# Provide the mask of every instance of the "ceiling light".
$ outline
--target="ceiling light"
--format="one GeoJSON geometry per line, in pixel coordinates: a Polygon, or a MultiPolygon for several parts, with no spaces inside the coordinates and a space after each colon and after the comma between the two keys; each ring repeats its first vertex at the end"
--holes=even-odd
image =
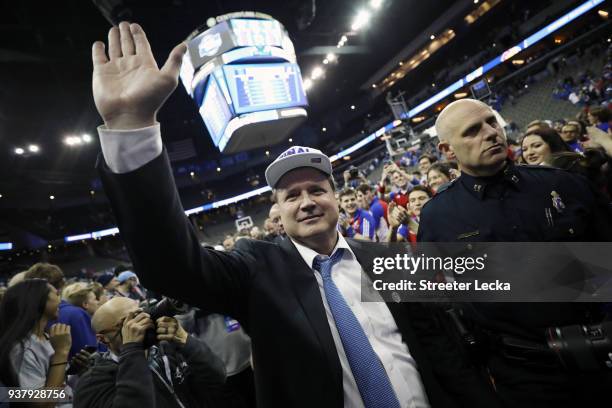
{"type": "Polygon", "coordinates": [[[479,0],[474,0],[474,2],[473,0],[474,4],[478,4],[479,0]]]}
{"type": "Polygon", "coordinates": [[[90,195],[94,195],[95,193],[95,191],[94,190],[90,190],[90,195]]]}
{"type": "Polygon", "coordinates": [[[403,64],[404,63],[400,61],[399,64],[399,66],[402,66],[403,64]]]}
{"type": "Polygon", "coordinates": [[[270,152],[269,151],[265,151],[266,156],[269,156],[270,154],[270,152]]]}
{"type": "Polygon", "coordinates": [[[39,146],[34,144],[30,144],[28,147],[29,152],[34,153],[36,153],[40,151],[39,146]]]}
{"type": "Polygon", "coordinates": [[[468,95],[467,92],[459,92],[454,95],[454,97],[457,99],[464,98],[468,95]]]}
{"type": "Polygon", "coordinates": [[[382,4],[382,0],[370,0],[370,6],[374,9],[379,9],[382,4]]]}
{"type": "Polygon", "coordinates": [[[191,171],[190,174],[191,177],[194,177],[195,176],[195,172],[191,171]]]}
{"type": "Polygon", "coordinates": [[[324,132],[326,132],[327,128],[326,130],[326,127],[323,127],[322,130],[324,132]]]}
{"type": "Polygon", "coordinates": [[[291,143],[293,142],[293,139],[291,138],[290,137],[288,141],[291,143]]]}
{"type": "Polygon", "coordinates": [[[50,200],[54,200],[55,198],[55,196],[54,195],[50,195],[49,198],[50,200]]]}
{"type": "Polygon", "coordinates": [[[328,53],[326,56],[326,59],[331,62],[335,61],[337,58],[336,54],[332,53],[328,53]]]}
{"type": "Polygon", "coordinates": [[[329,61],[326,57],[323,61],[323,64],[327,65],[329,62],[329,61]]]}
{"type": "Polygon", "coordinates": [[[607,12],[609,11],[603,10],[598,10],[598,15],[602,17],[603,18],[608,18],[609,13],[607,12]]]}
{"type": "Polygon", "coordinates": [[[521,65],[525,63],[526,62],[522,59],[514,59],[516,60],[512,60],[512,64],[517,65],[521,65]]]}
{"type": "Polygon", "coordinates": [[[370,13],[366,10],[362,10],[360,11],[359,11],[352,23],[351,28],[353,31],[357,31],[364,27],[368,22],[370,18],[370,13]]]}
{"type": "Polygon", "coordinates": [[[435,87],[435,83],[432,83],[431,86],[434,87],[435,87]]]}
{"type": "Polygon", "coordinates": [[[92,138],[89,134],[83,134],[81,137],[82,141],[86,143],[90,143],[93,139],[92,138]]]}
{"type": "Polygon", "coordinates": [[[220,166],[219,168],[218,166],[216,170],[218,171],[216,172],[218,172],[222,171],[221,170],[220,166]]]}
{"type": "Polygon", "coordinates": [[[18,155],[23,155],[25,151],[23,148],[19,147],[18,147],[14,149],[14,153],[18,155]]]}
{"type": "Polygon", "coordinates": [[[355,105],[351,105],[350,108],[351,110],[355,110],[355,105]]]}
{"type": "Polygon", "coordinates": [[[313,70],[311,74],[311,79],[315,80],[316,79],[323,75],[324,71],[322,67],[318,66],[316,66],[313,70]]]}
{"type": "Polygon", "coordinates": [[[435,39],[435,35],[432,34],[430,37],[430,40],[434,40],[435,39]]]}
{"type": "Polygon", "coordinates": [[[0,198],[4,197],[2,196],[4,195],[0,194],[0,198]]]}
{"type": "Polygon", "coordinates": [[[342,35],[341,40],[340,38],[340,42],[345,43],[348,39],[346,35],[342,35]]]}
{"type": "Polygon", "coordinates": [[[376,84],[372,84],[372,88],[376,88],[378,86],[376,84]]]}
{"type": "Polygon", "coordinates": [[[303,87],[305,91],[307,91],[312,87],[313,83],[311,79],[308,78],[303,81],[303,87]]]}

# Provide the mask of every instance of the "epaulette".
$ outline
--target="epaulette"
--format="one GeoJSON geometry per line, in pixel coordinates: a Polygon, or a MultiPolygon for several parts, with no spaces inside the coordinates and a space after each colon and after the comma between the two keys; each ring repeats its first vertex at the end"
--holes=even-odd
{"type": "Polygon", "coordinates": [[[443,192],[447,190],[453,186],[457,179],[454,179],[449,182],[442,185],[438,188],[434,197],[443,192]]]}

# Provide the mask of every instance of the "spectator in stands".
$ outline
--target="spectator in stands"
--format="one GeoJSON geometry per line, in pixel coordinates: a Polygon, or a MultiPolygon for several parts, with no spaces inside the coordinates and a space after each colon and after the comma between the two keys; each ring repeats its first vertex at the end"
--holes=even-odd
{"type": "Polygon", "coordinates": [[[433,163],[437,161],[437,159],[434,155],[424,154],[420,156],[418,163],[418,168],[421,174],[425,177],[433,163]]]}
{"type": "MultiPolygon", "coordinates": [[[[57,319],[60,300],[56,288],[43,279],[28,279],[11,286],[0,304],[0,382],[6,386],[28,389],[38,389],[46,387],[64,388],[69,400],[73,393],[66,385],[66,370],[71,342],[70,326],[59,323],[51,326],[48,334],[44,332],[49,321],[57,319]]],[[[69,404],[61,406],[69,407],[69,404]]]]}
{"type": "Polygon", "coordinates": [[[531,131],[526,133],[521,142],[522,150],[522,157],[525,163],[532,165],[539,165],[545,163],[549,158],[551,154],[564,151],[572,151],[554,129],[541,127],[539,128],[535,128],[531,131]]]}
{"type": "Polygon", "coordinates": [[[93,317],[92,324],[99,340],[108,346],[109,351],[96,360],[94,364],[81,378],[76,388],[74,404],[75,408],[114,407],[167,407],[186,408],[208,406],[207,392],[208,388],[222,385],[225,380],[225,372],[222,361],[202,342],[187,334],[173,317],[160,317],[154,324],[149,315],[138,309],[138,303],[132,299],[115,297],[100,308],[93,317]],[[148,344],[144,343],[146,330],[155,330],[157,342],[166,341],[170,343],[168,347],[148,344]]]}
{"type": "Polygon", "coordinates": [[[364,210],[369,211],[372,216],[374,225],[375,235],[378,241],[385,241],[387,234],[387,203],[377,197],[375,189],[368,184],[364,183],[358,186],[356,193],[359,207],[364,210]]]}
{"type": "Polygon", "coordinates": [[[57,289],[60,292],[65,284],[64,274],[63,272],[59,267],[59,266],[47,263],[36,263],[26,271],[25,279],[32,279],[37,278],[44,279],[57,289]]]}
{"type": "Polygon", "coordinates": [[[115,291],[119,283],[118,279],[111,273],[104,273],[97,278],[96,281],[98,283],[102,286],[105,291],[108,298],[112,298],[115,294],[115,291]]]}
{"type": "Polygon", "coordinates": [[[367,211],[360,208],[357,203],[357,198],[355,190],[351,188],[347,188],[339,192],[340,206],[344,213],[339,222],[343,235],[350,238],[365,240],[374,240],[374,221],[372,215],[367,211]]]}
{"type": "Polygon", "coordinates": [[[231,251],[233,248],[235,244],[235,240],[233,236],[229,235],[227,235],[224,240],[223,242],[223,246],[226,252],[227,251],[231,251]]]}
{"type": "Polygon", "coordinates": [[[66,286],[62,292],[62,299],[66,302],[62,302],[59,307],[59,316],[58,321],[71,327],[72,345],[69,354],[69,359],[88,346],[98,348],[98,342],[91,326],[91,318],[97,309],[99,304],[91,287],[85,283],[81,282],[77,282],[66,286]]]}
{"type": "Polygon", "coordinates": [[[610,111],[607,107],[595,106],[590,109],[588,113],[588,120],[591,126],[595,126],[600,129],[606,132],[610,129],[609,124],[611,117],[610,111]]]}
{"type": "Polygon", "coordinates": [[[107,302],[110,298],[108,293],[104,288],[99,282],[93,282],[90,286],[98,302],[98,307],[107,302]]]}
{"type": "Polygon", "coordinates": [[[605,152],[602,148],[586,148],[583,153],[569,152],[561,152],[552,154],[547,163],[548,165],[581,174],[591,181],[597,190],[606,195],[608,201],[610,201],[612,190],[612,168],[611,164],[612,160],[605,152]]]}
{"type": "Polygon", "coordinates": [[[526,133],[528,133],[534,130],[541,128],[550,128],[549,124],[545,121],[541,120],[534,120],[529,123],[526,127],[526,133]]]}
{"type": "Polygon", "coordinates": [[[25,278],[25,277],[28,271],[26,270],[27,271],[22,271],[14,275],[9,281],[7,285],[7,287],[9,287],[13,286],[18,283],[26,279],[25,278]]]}
{"type": "Polygon", "coordinates": [[[580,128],[576,122],[571,122],[564,125],[561,130],[560,135],[563,141],[569,146],[572,151],[580,153],[583,149],[579,141],[581,134],[580,128]]]}
{"type": "MultiPolygon", "coordinates": [[[[402,237],[405,240],[414,243],[416,242],[420,220],[421,211],[423,207],[431,198],[433,196],[433,192],[426,186],[416,186],[409,194],[409,203],[407,211],[408,215],[407,222],[402,223],[397,230],[398,237],[402,237]]],[[[402,216],[400,214],[400,221],[402,216]]]]}
{"type": "Polygon", "coordinates": [[[275,242],[279,243],[283,241],[286,237],[286,235],[282,223],[281,219],[280,210],[278,204],[274,203],[271,207],[269,211],[269,217],[274,227],[275,233],[276,235],[275,242]]]}
{"type": "Polygon", "coordinates": [[[250,237],[253,239],[257,239],[261,240],[264,239],[264,233],[260,230],[258,226],[253,226],[250,230],[250,237]]]}
{"type": "Polygon", "coordinates": [[[120,273],[118,277],[119,284],[115,291],[115,296],[124,297],[140,301],[145,299],[143,296],[135,291],[135,289],[138,284],[138,276],[133,272],[128,270],[120,273]]]}
{"type": "Polygon", "coordinates": [[[447,163],[439,162],[433,164],[430,168],[427,174],[427,184],[434,194],[435,194],[440,187],[450,182],[454,178],[451,173],[451,167],[447,163]]]}
{"type": "Polygon", "coordinates": [[[198,309],[192,309],[187,313],[176,317],[180,324],[187,332],[206,344],[223,361],[227,375],[226,384],[214,392],[214,399],[218,402],[220,407],[243,408],[255,408],[255,396],[253,374],[251,366],[251,339],[237,320],[220,314],[207,314],[198,309]]]}

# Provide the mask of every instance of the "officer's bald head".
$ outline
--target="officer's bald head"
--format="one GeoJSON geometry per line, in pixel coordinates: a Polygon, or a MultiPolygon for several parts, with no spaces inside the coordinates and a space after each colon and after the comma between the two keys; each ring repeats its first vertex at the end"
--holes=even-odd
{"type": "Polygon", "coordinates": [[[435,128],[440,141],[450,142],[452,135],[457,130],[457,126],[464,116],[475,109],[484,109],[491,110],[490,107],[481,101],[474,99],[467,98],[455,101],[446,106],[438,116],[435,123],[435,128]]]}
{"type": "Polygon", "coordinates": [[[505,159],[506,140],[501,123],[501,119],[489,106],[482,102],[474,99],[462,99],[449,104],[438,116],[435,125],[440,141],[439,147],[447,146],[452,149],[462,170],[469,174],[476,176],[482,176],[494,174],[503,166],[505,159]]]}

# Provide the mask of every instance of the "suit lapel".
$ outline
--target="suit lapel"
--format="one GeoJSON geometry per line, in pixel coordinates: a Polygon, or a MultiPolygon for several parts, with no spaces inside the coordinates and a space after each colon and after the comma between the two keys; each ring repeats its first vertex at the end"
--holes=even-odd
{"type": "Polygon", "coordinates": [[[305,262],[293,244],[290,239],[285,239],[280,245],[283,250],[283,254],[285,258],[285,264],[290,266],[292,287],[295,295],[302,307],[312,328],[318,339],[329,365],[331,376],[340,391],[339,397],[342,398],[342,372],[337,350],[332,336],[317,281],[311,268],[305,262]]]}

